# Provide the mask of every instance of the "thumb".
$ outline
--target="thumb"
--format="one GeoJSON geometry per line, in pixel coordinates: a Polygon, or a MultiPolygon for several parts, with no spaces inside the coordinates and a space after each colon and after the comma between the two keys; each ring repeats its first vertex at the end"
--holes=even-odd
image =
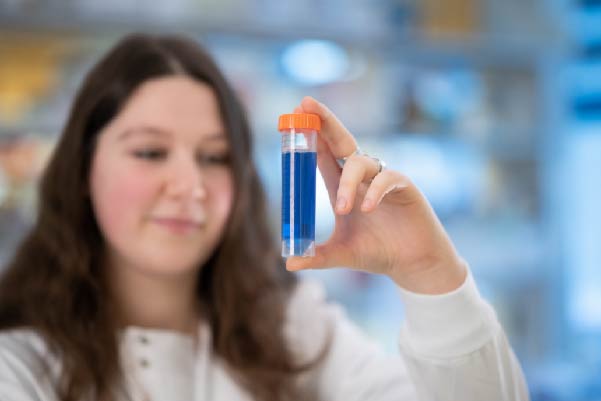
{"type": "Polygon", "coordinates": [[[317,245],[315,249],[315,256],[311,257],[305,257],[293,256],[288,258],[286,262],[286,269],[290,271],[296,271],[310,269],[321,269],[335,267],[350,266],[350,252],[342,250],[340,246],[335,246],[328,242],[324,243],[326,244],[317,245]]]}

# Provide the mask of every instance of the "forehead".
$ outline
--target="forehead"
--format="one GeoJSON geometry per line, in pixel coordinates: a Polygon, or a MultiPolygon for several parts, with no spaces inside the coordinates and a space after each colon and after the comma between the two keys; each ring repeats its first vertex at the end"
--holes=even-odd
{"type": "Polygon", "coordinates": [[[118,129],[127,129],[134,125],[157,126],[176,133],[191,133],[205,135],[212,135],[223,133],[224,129],[215,92],[209,85],[185,76],[170,76],[150,80],[141,85],[132,95],[112,124],[118,129]]]}

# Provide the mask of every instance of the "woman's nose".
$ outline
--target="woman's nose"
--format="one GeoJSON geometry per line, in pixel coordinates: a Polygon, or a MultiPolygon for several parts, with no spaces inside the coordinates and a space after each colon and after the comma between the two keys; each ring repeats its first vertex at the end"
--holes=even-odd
{"type": "Polygon", "coordinates": [[[166,189],[167,196],[178,198],[189,198],[193,200],[203,200],[207,195],[202,171],[194,161],[180,160],[175,162],[167,178],[166,189]]]}

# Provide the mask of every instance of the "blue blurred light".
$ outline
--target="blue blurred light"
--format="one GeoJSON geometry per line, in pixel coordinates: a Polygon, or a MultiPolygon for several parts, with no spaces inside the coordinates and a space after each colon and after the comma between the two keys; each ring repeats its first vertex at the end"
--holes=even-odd
{"type": "Polygon", "coordinates": [[[573,13],[573,15],[567,17],[568,24],[568,30],[580,41],[584,41],[601,38],[601,26],[600,22],[601,18],[601,7],[593,7],[589,8],[583,8],[573,13]]]}
{"type": "Polygon", "coordinates": [[[436,72],[426,72],[421,75],[416,83],[416,99],[421,108],[431,116],[442,122],[449,122],[458,118],[463,114],[476,107],[481,102],[482,94],[482,84],[478,76],[471,71],[463,70],[452,71],[448,71],[444,73],[436,72]]]}
{"type": "Polygon", "coordinates": [[[587,124],[590,128],[575,126],[572,130],[575,134],[570,136],[565,142],[565,176],[557,179],[562,186],[563,198],[562,218],[565,229],[564,243],[567,259],[570,263],[566,271],[569,279],[569,314],[578,329],[599,332],[601,328],[601,262],[601,247],[599,246],[601,237],[601,187],[599,183],[601,179],[601,125],[587,124]]]}
{"type": "Polygon", "coordinates": [[[320,85],[336,81],[344,78],[349,69],[349,59],[347,53],[343,48],[332,42],[320,40],[301,40],[289,46],[282,55],[282,65],[287,75],[299,83],[305,85],[320,85]]]}

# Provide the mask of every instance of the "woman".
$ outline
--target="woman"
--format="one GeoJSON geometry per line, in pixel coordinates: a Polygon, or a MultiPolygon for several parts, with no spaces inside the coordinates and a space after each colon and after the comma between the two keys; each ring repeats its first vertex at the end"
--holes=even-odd
{"type": "Polygon", "coordinates": [[[319,114],[323,124],[318,146],[318,164],[337,214],[334,233],[326,243],[317,246],[315,258],[289,258],[285,269],[266,224],[265,201],[251,156],[251,139],[247,120],[235,95],[210,57],[192,41],[177,37],[134,35],[123,39],[89,74],[77,96],[69,120],[42,179],[38,220],[0,280],[0,400],[265,400],[524,400],[528,397],[521,371],[493,312],[479,296],[470,275],[424,197],[406,177],[361,154],[353,137],[325,106],[308,97],[294,111],[319,114]],[[387,275],[398,284],[407,307],[407,320],[401,336],[402,359],[384,357],[336,308],[326,303],[320,289],[313,284],[301,283],[287,270],[343,266],[387,275]]]}

